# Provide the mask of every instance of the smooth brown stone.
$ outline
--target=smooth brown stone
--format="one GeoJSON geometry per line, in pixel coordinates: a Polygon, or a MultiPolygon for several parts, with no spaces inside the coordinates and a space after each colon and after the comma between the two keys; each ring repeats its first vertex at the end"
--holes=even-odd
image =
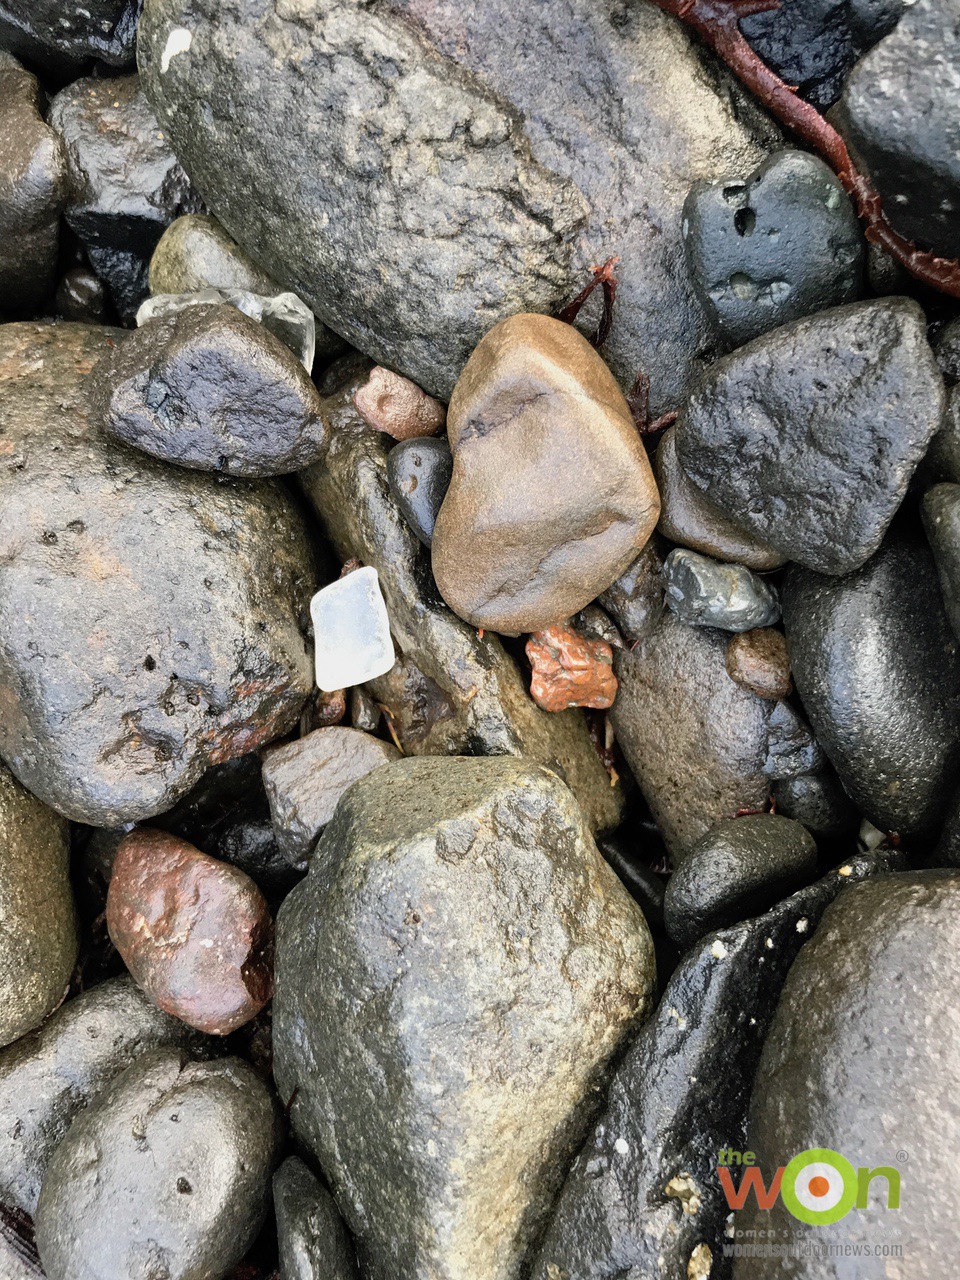
{"type": "Polygon", "coordinates": [[[605,363],[574,327],[541,315],[522,314],[499,323],[478,344],[455,387],[448,413],[448,432],[454,459],[452,480],[437,519],[432,546],[433,570],[440,592],[453,611],[476,627],[508,634],[536,631],[571,617],[609,587],[634,560],[652,532],[659,514],[659,499],[653,475],[626,401],[605,363]]]}
{"type": "Polygon", "coordinates": [[[673,542],[723,561],[737,563],[757,571],[771,570],[784,565],[785,556],[739,527],[723,513],[716,509],[684,473],[677,458],[675,427],[671,427],[664,435],[655,454],[653,466],[662,501],[662,507],[658,529],[663,536],[673,542]]]}
{"type": "Polygon", "coordinates": [[[355,393],[354,401],[356,409],[369,425],[388,434],[398,441],[436,435],[445,426],[447,410],[443,404],[426,393],[412,381],[381,366],[374,366],[366,381],[355,393]]]}
{"type": "Polygon", "coordinates": [[[787,697],[792,691],[788,648],[783,634],[774,628],[765,627],[733,635],[726,651],[726,671],[735,682],[762,697],[775,700],[787,697]]]}
{"type": "Polygon", "coordinates": [[[109,934],[135,981],[161,1010],[206,1033],[226,1035],[252,1019],[272,996],[273,923],[265,899],[253,881],[239,869],[202,853],[184,840],[160,831],[144,828],[127,835],[118,848],[108,893],[106,915],[109,934]]]}

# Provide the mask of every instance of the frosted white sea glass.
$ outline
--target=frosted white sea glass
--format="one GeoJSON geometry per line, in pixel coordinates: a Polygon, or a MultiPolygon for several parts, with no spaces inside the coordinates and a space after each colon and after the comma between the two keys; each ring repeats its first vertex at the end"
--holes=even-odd
{"type": "Polygon", "coordinates": [[[386,606],[379,584],[377,571],[370,566],[353,571],[315,593],[310,605],[315,637],[316,677],[318,687],[325,693],[356,686],[384,674],[395,664],[395,654],[386,606]]]}

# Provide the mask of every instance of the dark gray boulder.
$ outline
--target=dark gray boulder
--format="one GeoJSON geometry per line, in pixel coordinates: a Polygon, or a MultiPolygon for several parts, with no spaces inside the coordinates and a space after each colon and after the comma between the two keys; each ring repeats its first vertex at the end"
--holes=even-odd
{"type": "Polygon", "coordinates": [[[357,1274],[354,1250],[344,1224],[331,1194],[298,1157],[292,1155],[283,1164],[273,1178],[273,1200],[276,1213],[280,1255],[280,1280],[356,1280],[357,1274]]]}
{"type": "Polygon", "coordinates": [[[53,289],[58,253],[60,215],[67,197],[66,164],[61,141],[41,116],[41,92],[37,81],[10,56],[0,50],[0,246],[0,317],[27,315],[36,310],[53,289]]]}
{"type": "Polygon", "coordinates": [[[183,467],[253,478],[281,475],[308,467],[321,454],[324,428],[321,399],[303,366],[279,338],[232,305],[196,305],[145,324],[101,360],[88,385],[94,413],[112,436],[153,456],[183,467]]]}
{"type": "MultiPolygon", "coordinates": [[[[734,1242],[750,1240],[749,1231],[770,1231],[778,1241],[787,1230],[799,1250],[777,1262],[777,1275],[800,1280],[887,1280],[899,1265],[879,1248],[901,1247],[905,1274],[919,1280],[939,1278],[958,1243],[952,1184],[960,1151],[960,1124],[952,1101],[960,1087],[960,1052],[953,1028],[960,985],[956,961],[960,932],[960,872],[924,871],[877,877],[851,889],[828,908],[816,933],[790,970],[762,1055],[754,1087],[747,1141],[766,1177],[806,1149],[830,1148],[857,1169],[891,1168],[903,1187],[898,1211],[887,1210],[888,1180],[882,1175],[871,1181],[865,1207],[853,1207],[833,1224],[808,1225],[791,1216],[782,1194],[770,1211],[758,1211],[753,1200],[737,1215],[734,1242]]],[[[742,1257],[734,1263],[735,1280],[768,1280],[770,1260],[742,1257]]]]}
{"type": "Polygon", "coordinates": [[[0,431],[11,448],[0,474],[0,671],[4,713],[0,720],[0,754],[20,781],[53,808],[75,820],[106,827],[162,813],[191,788],[207,767],[254,749],[292,728],[314,679],[305,634],[307,604],[315,587],[313,558],[302,515],[287,492],[272,482],[239,482],[168,467],[105,437],[89,413],[85,380],[98,359],[126,336],[115,329],[22,324],[0,327],[0,431]]]}
{"type": "Polygon", "coordinates": [[[565,1166],[589,1121],[612,1060],[647,1011],[653,980],[653,948],[643,915],[597,851],[572,794],[554,774],[528,761],[503,758],[406,759],[381,766],[347,790],[314,855],[307,877],[286,898],[278,915],[274,1043],[276,1080],[297,1137],[314,1155],[355,1238],[362,1275],[374,1280],[416,1275],[513,1280],[545,1219],[565,1166]]]}
{"type": "Polygon", "coordinates": [[[69,831],[66,823],[25,789],[0,764],[0,1046],[6,1046],[39,1025],[64,999],[77,955],[78,937],[69,872],[69,831]]]}
{"type": "Polygon", "coordinates": [[[776,814],[747,815],[719,823],[692,848],[667,882],[664,900],[664,918],[667,931],[680,948],[684,950],[709,931],[727,926],[772,904],[813,877],[817,869],[817,850],[815,841],[800,823],[776,814]]]}
{"type": "Polygon", "coordinates": [[[115,67],[132,65],[135,57],[137,23],[144,0],[86,0],[82,3],[63,4],[63,0],[0,0],[0,45],[57,79],[74,77],[96,59],[115,67]]]}
{"type": "Polygon", "coordinates": [[[699,350],[709,346],[709,330],[691,287],[681,247],[681,209],[691,181],[753,167],[777,135],[750,100],[712,60],[706,60],[681,27],[647,4],[626,7],[611,0],[556,0],[521,9],[509,0],[443,0],[439,3],[257,0],[151,0],[141,23],[138,52],[144,81],[164,130],[213,214],[276,281],[305,299],[321,319],[370,356],[446,400],[471,349],[498,320],[522,311],[553,312],[582,288],[591,265],[619,253],[621,310],[605,353],[622,385],[629,387],[641,366],[652,376],[656,412],[673,407],[685,389],[699,350]]]}
{"type": "Polygon", "coordinates": [[[118,1277],[166,1276],[166,1280],[220,1280],[238,1262],[258,1234],[269,1205],[271,1177],[280,1141],[280,1113],[269,1090],[249,1064],[235,1057],[198,1063],[174,1048],[159,1048],[141,1056],[78,1115],[48,1163],[35,1220],[38,1250],[48,1280],[114,1280],[118,1277]]]}
{"type": "Polygon", "coordinates": [[[535,1280],[696,1280],[729,1275],[722,1253],[729,1210],[715,1172],[719,1149],[729,1146],[744,1150],[747,1103],[761,1049],[787,970],[831,899],[864,878],[902,863],[900,855],[882,851],[855,858],[759,917],[708,936],[684,958],[667,985],[659,1005],[616,1071],[602,1115],[570,1170],[532,1273],[535,1280]]]}
{"type": "Polygon", "coordinates": [[[543,711],[531,700],[523,676],[497,636],[482,635],[455,615],[441,599],[430,571],[429,556],[409,526],[389,485],[388,463],[390,438],[364,423],[353,402],[354,391],[363,383],[368,366],[362,362],[342,369],[342,384],[327,396],[324,407],[329,426],[326,452],[318,463],[301,474],[300,481],[342,562],[354,558],[377,569],[399,660],[390,672],[367,686],[377,702],[388,708],[405,753],[420,755],[522,755],[548,766],[569,784],[594,830],[616,827],[621,812],[622,792],[613,786],[592,744],[582,715],[576,710],[553,713],[543,711]]]}
{"type": "Polygon", "coordinates": [[[33,1216],[48,1161],[78,1112],[90,1104],[114,1078],[145,1052],[164,1045],[200,1048],[206,1039],[177,1019],[163,1013],[139,990],[128,976],[109,980],[63,1004],[35,1033],[25,1036],[0,1053],[0,1203],[33,1216]]]}
{"type": "Polygon", "coordinates": [[[784,621],[796,687],[818,739],[856,805],[878,828],[907,836],[934,833],[960,769],[960,656],[943,607],[933,560],[921,536],[911,528],[897,528],[879,551],[860,571],[840,579],[793,567],[788,572],[783,593],[784,621]]]}
{"type": "Polygon", "coordinates": [[[947,259],[960,256],[960,227],[955,213],[960,202],[960,12],[956,0],[919,0],[907,7],[897,26],[859,61],[847,80],[835,120],[857,158],[872,178],[884,202],[884,208],[896,230],[947,259]]]}
{"type": "Polygon", "coordinates": [[[943,380],[927,341],[924,314],[916,303],[903,297],[857,303],[794,322],[760,338],[713,365],[693,394],[677,426],[676,451],[684,471],[715,505],[790,559],[823,573],[844,574],[857,569],[876,551],[907,490],[910,479],[942,421],[945,404],[943,380]]]}
{"type": "Polygon", "coordinates": [[[851,201],[828,166],[817,157],[801,151],[787,150],[776,152],[744,180],[731,177],[695,184],[684,205],[684,243],[698,297],[727,345],[735,347],[794,319],[855,300],[861,294],[866,246],[851,201]]]}

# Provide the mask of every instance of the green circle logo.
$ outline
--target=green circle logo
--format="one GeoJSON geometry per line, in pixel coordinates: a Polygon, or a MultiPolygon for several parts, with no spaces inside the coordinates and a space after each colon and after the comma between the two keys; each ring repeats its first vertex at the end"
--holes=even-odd
{"type": "Polygon", "coordinates": [[[808,1149],[794,1157],[785,1168],[781,1185],[782,1201],[794,1217],[809,1225],[827,1225],[842,1219],[855,1205],[858,1189],[858,1181],[856,1171],[847,1159],[832,1149],[808,1149]]]}

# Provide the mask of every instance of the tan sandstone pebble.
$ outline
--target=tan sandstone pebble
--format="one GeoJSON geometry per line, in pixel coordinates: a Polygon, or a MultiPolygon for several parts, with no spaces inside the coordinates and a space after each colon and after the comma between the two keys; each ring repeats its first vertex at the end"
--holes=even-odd
{"type": "Polygon", "coordinates": [[[495,325],[473,352],[453,392],[448,415],[448,432],[454,459],[452,478],[437,519],[432,546],[433,571],[442,596],[457,614],[475,626],[507,634],[537,631],[572,616],[606,590],[637,556],[656,524],[660,503],[653,475],[627,403],[607,366],[575,328],[542,315],[522,314],[495,325]]]}
{"type": "Polygon", "coordinates": [[[789,655],[785,636],[779,631],[769,626],[737,634],[732,637],[726,652],[726,671],[736,683],[762,697],[775,700],[787,697],[792,691],[789,655]]]}
{"type": "Polygon", "coordinates": [[[443,429],[446,421],[446,409],[443,404],[426,393],[412,381],[381,366],[374,366],[367,380],[355,393],[354,402],[356,409],[369,425],[388,434],[398,441],[435,435],[443,429]]]}
{"type": "Polygon", "coordinates": [[[264,897],[251,879],[239,869],[204,854],[185,841],[160,831],[143,827],[124,838],[118,849],[108,894],[106,915],[109,934],[135,981],[163,1011],[206,1033],[226,1035],[249,1021],[264,1007],[272,993],[273,922],[264,897]]]}
{"type": "Polygon", "coordinates": [[[683,472],[676,454],[676,428],[670,428],[664,435],[655,454],[653,466],[662,501],[659,532],[670,541],[723,561],[738,563],[756,571],[770,570],[781,566],[786,560],[782,554],[738,526],[725,514],[716,509],[683,472]]]}
{"type": "Polygon", "coordinates": [[[533,669],[530,691],[535,702],[547,711],[561,711],[573,707],[607,709],[613,705],[618,685],[612,664],[612,646],[600,638],[588,638],[569,627],[556,625],[530,635],[526,645],[526,652],[533,669]]]}

